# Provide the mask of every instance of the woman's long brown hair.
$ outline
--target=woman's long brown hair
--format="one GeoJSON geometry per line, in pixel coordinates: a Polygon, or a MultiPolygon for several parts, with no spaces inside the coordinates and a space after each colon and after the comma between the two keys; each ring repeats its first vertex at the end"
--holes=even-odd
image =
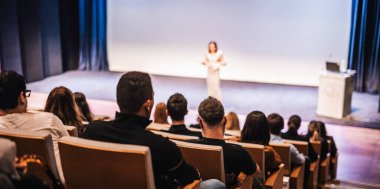
{"type": "Polygon", "coordinates": [[[84,119],[79,109],[74,100],[73,94],[70,89],[69,89],[65,87],[61,86],[53,89],[50,93],[47,99],[44,111],[53,113],[54,114],[62,121],[64,125],[76,126],[77,127],[81,125],[84,119]]]}

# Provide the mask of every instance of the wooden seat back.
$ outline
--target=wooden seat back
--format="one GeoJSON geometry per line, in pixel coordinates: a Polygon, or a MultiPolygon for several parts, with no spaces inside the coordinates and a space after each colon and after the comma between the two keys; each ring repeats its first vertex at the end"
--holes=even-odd
{"type": "Polygon", "coordinates": [[[284,163],[284,175],[288,175],[289,177],[290,173],[291,165],[290,146],[289,144],[275,143],[270,143],[270,145],[278,154],[281,158],[283,163],[284,163]]]}
{"type": "Polygon", "coordinates": [[[264,147],[265,146],[256,144],[239,142],[231,141],[226,141],[226,142],[240,145],[245,149],[247,150],[251,157],[259,166],[262,171],[262,175],[265,180],[265,156],[264,147]]]}
{"type": "Polygon", "coordinates": [[[11,140],[16,143],[17,151],[17,156],[20,157],[26,154],[33,154],[38,156],[42,158],[48,165],[52,171],[56,178],[60,178],[59,176],[58,169],[55,156],[52,138],[49,132],[43,131],[28,131],[24,130],[6,129],[0,128],[0,137],[6,138],[11,140]]]}
{"type": "Polygon", "coordinates": [[[225,176],[224,165],[223,150],[221,146],[217,146],[191,143],[175,140],[173,140],[180,149],[185,160],[200,172],[202,179],[206,180],[207,179],[217,179],[225,183],[225,176]]]}
{"type": "Polygon", "coordinates": [[[84,188],[146,188],[150,189],[155,187],[153,173],[151,157],[150,151],[148,147],[135,145],[119,144],[89,140],[73,137],[64,137],[59,140],[59,147],[62,166],[66,182],[67,188],[84,188]]]}
{"type": "Polygon", "coordinates": [[[287,140],[286,140],[282,140],[286,143],[292,144],[292,145],[296,147],[298,151],[306,156],[308,156],[308,143],[304,141],[287,140]]]}
{"type": "Polygon", "coordinates": [[[170,139],[176,140],[180,140],[182,141],[194,139],[199,139],[199,137],[195,136],[184,135],[174,134],[161,131],[151,130],[150,131],[158,135],[160,135],[164,137],[166,137],[170,139]]]}

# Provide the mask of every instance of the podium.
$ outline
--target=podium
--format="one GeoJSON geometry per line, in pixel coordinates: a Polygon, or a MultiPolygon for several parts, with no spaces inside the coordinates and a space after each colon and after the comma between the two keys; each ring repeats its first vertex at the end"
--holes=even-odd
{"type": "Polygon", "coordinates": [[[352,96],[354,85],[354,80],[353,76],[354,76],[356,72],[352,71],[344,73],[324,71],[320,72],[319,80],[318,97],[317,114],[322,116],[334,118],[338,119],[342,119],[346,115],[351,114],[351,106],[352,96]]]}

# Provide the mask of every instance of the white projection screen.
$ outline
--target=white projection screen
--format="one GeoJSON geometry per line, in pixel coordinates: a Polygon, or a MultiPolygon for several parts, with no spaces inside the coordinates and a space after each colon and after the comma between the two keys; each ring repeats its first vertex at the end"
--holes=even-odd
{"type": "Polygon", "coordinates": [[[227,64],[221,71],[221,78],[227,80],[250,81],[257,82],[317,86],[318,82],[318,74],[324,67],[326,60],[347,61],[349,44],[351,13],[351,0],[319,0],[315,1],[305,0],[108,0],[108,8],[107,31],[109,66],[111,71],[129,71],[134,70],[143,71],[153,74],[205,78],[207,71],[200,63],[207,49],[207,45],[210,40],[215,40],[224,54],[227,64]]]}

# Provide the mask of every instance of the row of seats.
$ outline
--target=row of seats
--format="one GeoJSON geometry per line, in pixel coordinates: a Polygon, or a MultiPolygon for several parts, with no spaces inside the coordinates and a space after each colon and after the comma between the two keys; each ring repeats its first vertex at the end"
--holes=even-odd
{"type": "MultiPolygon", "coordinates": [[[[289,140],[285,140],[283,141],[288,144],[270,143],[270,145],[280,156],[283,162],[278,171],[266,178],[263,171],[263,178],[265,178],[265,184],[266,188],[281,188],[284,184],[286,188],[299,189],[303,188],[305,163],[301,165],[291,168],[290,148],[290,144],[294,145],[301,154],[308,155],[308,142],[289,140]]],[[[321,163],[319,159],[310,163],[310,175],[308,179],[308,188],[312,188],[314,189],[318,188],[318,183],[325,184],[329,178],[329,166],[330,158],[328,155],[321,163]]],[[[261,168],[261,170],[265,170],[264,146],[255,144],[238,142],[234,141],[235,137],[240,137],[239,133],[228,131],[226,131],[225,139],[230,143],[239,144],[248,151],[252,158],[261,168]]],[[[159,125],[155,124],[146,128],[155,133],[174,140],[184,140],[195,139],[198,138],[194,136],[178,135],[165,132],[161,132],[168,129],[168,127],[164,125],[159,125]]],[[[321,154],[321,141],[311,141],[312,146],[318,154],[321,154]]],[[[338,156],[336,156],[333,161],[335,165],[334,175],[336,175],[336,169],[338,160],[338,156]]],[[[189,128],[194,131],[200,131],[199,129],[189,128]]],[[[186,159],[187,154],[183,153],[186,159]]],[[[190,162],[192,160],[186,160],[190,162]]]]}
{"type": "MultiPolygon", "coordinates": [[[[57,165],[54,154],[52,140],[50,135],[45,133],[16,130],[0,129],[0,137],[8,138],[16,142],[17,148],[18,156],[25,154],[36,154],[44,159],[58,178],[58,166],[62,166],[66,184],[70,188],[104,188],[100,186],[114,188],[111,186],[127,188],[154,188],[154,184],[152,166],[149,148],[143,146],[109,143],[82,139],[75,137],[64,137],[60,139],[59,146],[61,161],[61,165],[57,165]]],[[[162,129],[148,127],[153,132],[173,140],[180,149],[186,161],[199,170],[203,179],[210,179],[214,178],[224,182],[225,178],[224,173],[223,154],[222,147],[188,143],[183,141],[198,138],[193,136],[179,135],[158,131],[162,129]]],[[[298,189],[303,188],[304,164],[296,167],[291,170],[290,155],[290,148],[288,144],[280,144],[276,143],[271,145],[281,157],[283,162],[277,171],[265,178],[265,173],[262,172],[266,188],[283,188],[284,183],[287,188],[294,188],[298,189]]],[[[317,188],[318,184],[318,175],[323,183],[328,179],[328,173],[330,160],[328,156],[320,165],[318,160],[311,163],[309,181],[308,187],[312,188],[317,188]]],[[[237,142],[230,140],[229,143],[239,144],[248,151],[254,161],[260,166],[261,170],[265,170],[265,159],[264,146],[255,144],[237,142]]],[[[287,143],[292,144],[302,153],[306,155],[308,154],[307,142],[285,140],[287,143]]],[[[240,188],[248,188],[252,187],[252,178],[242,174],[239,176],[240,188]]],[[[317,153],[321,152],[321,146],[320,142],[311,142],[317,153]]],[[[76,127],[65,127],[72,136],[77,136],[76,127]]],[[[199,188],[200,181],[196,181],[186,187],[188,188],[199,188]]]]}

